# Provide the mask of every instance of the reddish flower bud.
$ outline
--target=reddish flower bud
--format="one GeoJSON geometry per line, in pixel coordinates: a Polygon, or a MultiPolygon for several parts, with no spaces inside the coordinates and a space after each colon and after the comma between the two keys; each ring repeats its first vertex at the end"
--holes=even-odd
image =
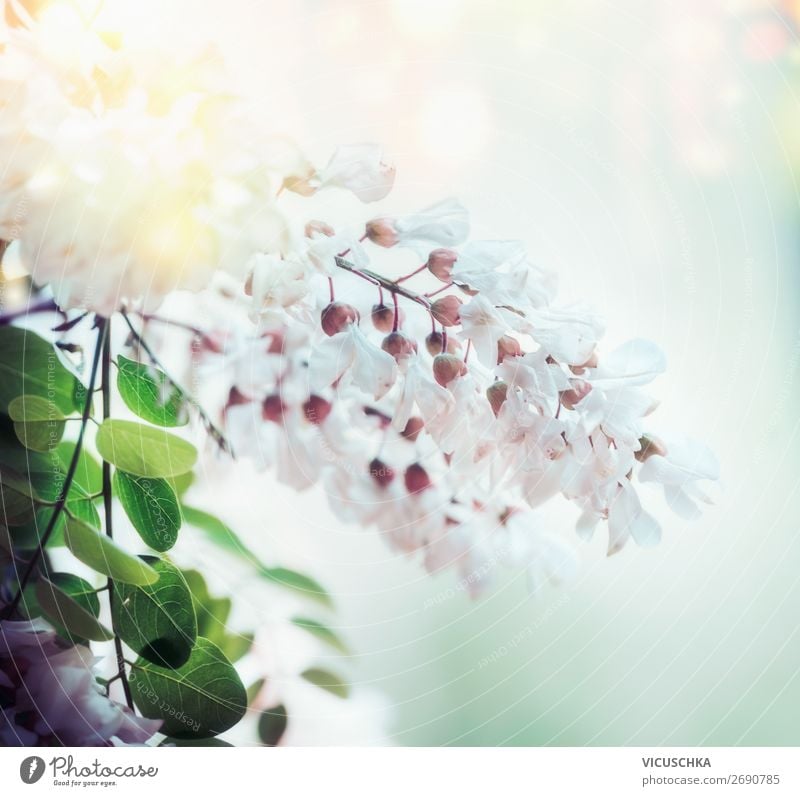
{"type": "Polygon", "coordinates": [[[264,335],[269,341],[266,351],[270,354],[282,354],[284,348],[285,338],[283,334],[278,332],[270,332],[264,335]]]}
{"type": "Polygon", "coordinates": [[[394,246],[398,241],[397,231],[395,229],[393,219],[387,218],[378,218],[367,222],[365,233],[367,238],[372,242],[382,247],[389,248],[394,246]]]}
{"type": "MultiPolygon", "coordinates": [[[[395,315],[395,311],[394,307],[382,304],[377,304],[372,307],[371,319],[374,326],[377,330],[386,333],[391,332],[395,327],[394,321],[395,315]]],[[[402,309],[399,309],[398,327],[402,324],[405,315],[402,309]]]]}
{"type": "Polygon", "coordinates": [[[332,336],[342,331],[348,326],[353,323],[358,323],[360,317],[358,311],[351,305],[341,302],[332,302],[323,309],[321,316],[321,325],[323,330],[328,336],[332,336]]]}
{"type": "Polygon", "coordinates": [[[322,235],[329,237],[335,236],[335,229],[324,221],[316,220],[310,220],[305,226],[304,232],[307,238],[313,238],[322,235]]]}
{"type": "Polygon", "coordinates": [[[598,357],[597,350],[595,349],[588,360],[580,365],[574,365],[570,366],[570,370],[577,375],[584,375],[586,368],[596,368],[598,365],[598,357]]]}
{"type": "Polygon", "coordinates": [[[419,463],[414,463],[407,468],[404,474],[404,482],[407,490],[413,494],[420,493],[431,486],[431,481],[425,469],[419,463]]]}
{"type": "Polygon", "coordinates": [[[508,388],[508,384],[503,381],[495,381],[486,391],[486,396],[496,417],[498,415],[507,398],[508,388]]]}
{"type": "Polygon", "coordinates": [[[417,343],[413,340],[401,332],[392,332],[384,338],[381,344],[381,348],[395,358],[399,362],[417,352],[417,343]]]}
{"type": "Polygon", "coordinates": [[[309,422],[315,425],[320,425],[326,420],[332,409],[332,403],[317,395],[311,395],[307,401],[303,405],[303,411],[306,418],[309,422]]]}
{"type": "Polygon", "coordinates": [[[663,442],[657,438],[651,435],[645,435],[638,440],[641,446],[639,451],[635,452],[635,457],[638,461],[643,462],[654,455],[667,456],[667,449],[663,442]]]}
{"type": "Polygon", "coordinates": [[[424,421],[419,417],[411,417],[408,421],[404,429],[401,433],[401,436],[412,443],[416,441],[419,435],[424,428],[424,421]]]}
{"type": "Polygon", "coordinates": [[[520,343],[514,338],[504,334],[498,341],[497,345],[498,353],[497,364],[501,364],[505,359],[507,357],[514,357],[521,356],[523,352],[520,343]]]}
{"type": "Polygon", "coordinates": [[[370,474],[380,487],[385,489],[391,484],[395,477],[394,469],[375,457],[369,464],[369,470],[370,474]]]}
{"type": "Polygon", "coordinates": [[[585,380],[577,379],[570,379],[571,389],[560,393],[560,400],[563,406],[570,410],[591,392],[592,388],[591,384],[585,380]]]}
{"type": "Polygon", "coordinates": [[[252,401],[246,396],[235,386],[231,387],[225,409],[226,410],[230,407],[246,404],[252,401]]]}
{"type": "Polygon", "coordinates": [[[428,352],[433,356],[443,353],[447,353],[456,354],[461,347],[460,341],[456,338],[452,336],[447,336],[446,351],[443,351],[443,345],[445,336],[442,332],[434,331],[427,336],[425,341],[428,352]]]}
{"type": "Polygon", "coordinates": [[[458,357],[451,354],[439,354],[434,358],[433,367],[433,374],[435,379],[441,386],[446,387],[455,379],[464,375],[467,371],[467,367],[463,360],[458,357]]]}
{"type": "Polygon", "coordinates": [[[460,317],[459,313],[462,302],[458,297],[452,295],[448,295],[434,301],[431,306],[431,312],[434,318],[444,326],[453,326],[460,323],[460,317]]]}
{"type": "Polygon", "coordinates": [[[282,400],[278,394],[273,394],[265,398],[262,405],[262,417],[266,420],[278,423],[282,421],[283,415],[286,407],[282,400]]]}
{"type": "Polygon", "coordinates": [[[443,248],[439,248],[430,252],[427,262],[427,268],[438,280],[450,283],[453,267],[458,258],[458,253],[451,249],[443,248]]]}

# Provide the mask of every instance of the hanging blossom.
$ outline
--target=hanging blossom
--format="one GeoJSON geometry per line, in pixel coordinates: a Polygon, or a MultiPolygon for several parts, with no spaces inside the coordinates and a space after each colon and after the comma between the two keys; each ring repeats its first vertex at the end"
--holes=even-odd
{"type": "Polygon", "coordinates": [[[171,47],[167,50],[122,39],[114,44],[61,7],[60,16],[5,30],[0,75],[0,238],[19,241],[22,260],[38,284],[49,283],[61,308],[84,308],[108,315],[124,302],[148,308],[158,305],[166,293],[179,287],[198,289],[207,285],[215,269],[241,274],[252,251],[280,251],[287,246],[286,225],[273,200],[283,177],[301,158],[294,148],[256,127],[242,99],[232,95],[220,56],[210,47],[171,47]]]}
{"type": "Polygon", "coordinates": [[[518,241],[468,241],[468,213],[453,199],[405,216],[381,215],[366,221],[357,233],[340,232],[321,220],[306,223],[306,243],[285,258],[256,255],[244,294],[219,293],[216,313],[194,312],[208,321],[192,352],[198,378],[228,385],[221,412],[236,452],[274,470],[279,480],[300,490],[321,483],[338,518],[377,529],[397,552],[419,557],[430,573],[454,567],[470,592],[478,593],[492,580],[501,564],[525,569],[534,590],[545,581],[562,581],[575,571],[574,548],[539,516],[538,507],[559,494],[577,507],[577,535],[587,540],[601,524],[606,530],[609,555],[618,552],[631,539],[644,548],[658,543],[663,531],[645,504],[642,483],[661,486],[668,504],[684,518],[694,517],[708,498],[704,485],[719,478],[716,457],[701,443],[653,434],[650,418],[658,403],[644,388],[666,369],[665,355],[655,344],[636,338],[609,352],[601,344],[605,324],[585,307],[557,305],[555,276],[531,262],[518,241]],[[379,271],[383,250],[403,247],[427,251],[420,266],[394,280],[379,271]],[[225,338],[224,351],[207,340],[225,338]]]}
{"type": "Polygon", "coordinates": [[[43,619],[30,621],[0,621],[0,743],[4,746],[122,746],[143,744],[158,731],[162,721],[142,718],[126,707],[111,700],[98,682],[94,666],[97,660],[88,648],[80,645],[68,646],[43,619]]]}

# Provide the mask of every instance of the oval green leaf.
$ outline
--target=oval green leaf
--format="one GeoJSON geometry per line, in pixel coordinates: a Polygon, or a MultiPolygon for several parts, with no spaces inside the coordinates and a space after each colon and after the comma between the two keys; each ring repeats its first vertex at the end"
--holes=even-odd
{"type": "Polygon", "coordinates": [[[161,667],[142,658],[138,659],[131,668],[130,683],[135,703],[144,717],[164,720],[160,732],[175,738],[204,738],[217,735],[231,728],[245,715],[247,704],[246,691],[236,670],[215,644],[199,636],[188,661],[176,669],[161,667]]]}
{"type": "Polygon", "coordinates": [[[161,429],[126,420],[106,419],[98,430],[96,441],[97,450],[103,459],[122,470],[133,475],[155,478],[170,478],[191,470],[197,459],[197,450],[192,444],[161,429]]]}
{"type": "Polygon", "coordinates": [[[31,394],[49,398],[66,414],[83,408],[77,399],[79,382],[75,376],[65,367],[53,345],[28,329],[10,326],[0,327],[0,407],[4,410],[16,396],[31,394]]]}
{"type": "Polygon", "coordinates": [[[258,735],[263,745],[268,746],[276,746],[282,737],[287,727],[288,721],[288,715],[285,706],[281,704],[267,710],[263,711],[259,717],[258,726],[258,735]]]}
{"type": "Polygon", "coordinates": [[[113,627],[122,640],[144,659],[164,667],[177,668],[188,660],[197,637],[197,623],[191,594],[183,576],[177,568],[169,562],[150,556],[143,556],[143,560],[159,574],[158,581],[152,585],[139,587],[121,583],[117,584],[112,615],[113,627]]]}
{"type": "Polygon", "coordinates": [[[179,388],[172,384],[164,373],[157,368],[133,361],[123,356],[118,356],[117,361],[118,366],[117,387],[124,402],[133,413],[147,421],[158,425],[172,427],[185,425],[188,420],[188,415],[185,396],[179,388]]]}
{"type": "Polygon", "coordinates": [[[75,557],[94,570],[120,582],[143,586],[155,583],[158,579],[158,573],[141,559],[126,552],[109,537],[78,519],[70,517],[66,522],[64,533],[65,543],[75,557]]]}
{"type": "Polygon", "coordinates": [[[97,620],[95,616],[75,599],[50,580],[42,577],[37,581],[35,593],[38,605],[45,617],[51,620],[56,626],[60,626],[67,630],[69,634],[81,638],[96,641],[106,641],[113,638],[113,634],[97,620]]]}
{"type": "Polygon", "coordinates": [[[113,480],[115,492],[132,524],[147,545],[159,552],[165,552],[174,546],[181,523],[181,514],[177,498],[169,482],[164,479],[150,478],[131,475],[117,468],[113,480]]]}
{"type": "Polygon", "coordinates": [[[341,677],[327,670],[319,668],[311,668],[302,672],[301,675],[306,681],[336,696],[345,699],[349,693],[349,686],[341,677]]]}
{"type": "Polygon", "coordinates": [[[347,646],[341,638],[329,627],[314,619],[303,617],[295,617],[291,619],[292,624],[304,630],[314,637],[346,655],[350,652],[347,646]]]}

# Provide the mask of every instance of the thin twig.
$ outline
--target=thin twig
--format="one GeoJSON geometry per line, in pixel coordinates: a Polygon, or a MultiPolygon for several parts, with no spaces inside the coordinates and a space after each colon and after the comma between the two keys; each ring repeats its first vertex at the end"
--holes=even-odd
{"type": "Polygon", "coordinates": [[[196,399],[175,380],[171,377],[150,347],[133,325],[126,311],[121,309],[121,314],[127,325],[134,339],[155,366],[161,370],[168,382],[180,392],[197,412],[206,431],[222,451],[235,458],[232,446],[223,433],[214,423],[196,399]]]}
{"type": "Polygon", "coordinates": [[[430,313],[430,302],[421,294],[415,292],[377,273],[367,269],[360,269],[350,262],[341,257],[337,256],[334,261],[338,267],[355,275],[366,279],[393,294],[404,297],[421,305],[430,313]]]}
{"type": "Polygon", "coordinates": [[[17,609],[24,590],[37,565],[62,513],[65,509],[72,483],[76,473],[80,455],[82,450],[84,434],[90,417],[94,387],[107,332],[104,325],[98,324],[98,335],[86,394],[86,398],[81,418],[81,424],[74,451],[58,496],[54,504],[53,511],[43,534],[33,554],[27,563],[25,572],[19,581],[18,590],[13,600],[4,610],[4,614],[11,616],[17,609]]]}
{"type": "MultiPolygon", "coordinates": [[[[104,343],[102,349],[102,413],[104,422],[111,417],[111,380],[110,375],[111,353],[110,319],[98,318],[98,323],[105,328],[104,343]]],[[[113,497],[111,479],[111,464],[104,459],[102,465],[102,488],[106,536],[113,540],[113,497]]],[[[115,632],[114,637],[114,642],[118,672],[118,676],[121,681],[128,708],[133,709],[133,700],[125,669],[124,658],[121,640],[119,634],[115,632]]],[[[114,617],[114,607],[115,593],[113,580],[110,576],[107,580],[107,585],[110,613],[114,617]]]]}

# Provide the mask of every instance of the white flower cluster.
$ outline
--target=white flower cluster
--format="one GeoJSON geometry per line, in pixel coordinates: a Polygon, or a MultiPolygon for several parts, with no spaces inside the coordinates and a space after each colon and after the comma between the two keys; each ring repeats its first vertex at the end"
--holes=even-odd
{"type": "Polygon", "coordinates": [[[142,718],[107,697],[102,686],[97,681],[94,666],[96,660],[87,647],[81,645],[67,646],[41,618],[33,621],[0,621],[0,744],[4,746],[64,746],[141,745],[158,731],[162,721],[142,718]]]}
{"type": "MultiPolygon", "coordinates": [[[[456,200],[447,200],[411,216],[374,218],[354,234],[339,234],[323,221],[306,225],[307,247],[286,258],[256,254],[246,289],[259,334],[247,342],[227,339],[224,353],[233,364],[224,421],[236,452],[275,468],[278,479],[300,490],[321,481],[339,518],[378,528],[398,551],[421,554],[430,572],[454,565],[472,592],[480,591],[500,562],[528,568],[534,589],[542,579],[560,580],[574,571],[572,548],[543,524],[535,509],[559,492],[579,508],[578,534],[588,538],[598,523],[608,524],[609,554],[620,550],[631,536],[642,547],[658,543],[662,530],[640,500],[637,484],[650,481],[662,485],[667,501],[683,517],[692,518],[706,499],[700,483],[718,478],[717,460],[705,446],[683,439],[656,438],[647,421],[657,404],[642,388],[665,370],[665,356],[655,344],[636,339],[606,353],[599,346],[604,326],[587,309],[555,305],[555,278],[530,262],[518,241],[468,241],[469,216],[456,200]],[[374,262],[383,248],[405,247],[424,254],[424,265],[396,281],[380,275],[374,262]],[[423,271],[439,279],[442,287],[425,295],[408,288],[423,271]],[[345,302],[336,298],[356,283],[366,291],[345,302]]],[[[206,367],[219,368],[219,352],[203,349],[199,357],[206,367]]],[[[219,328],[231,320],[223,311],[219,328]]]]}

